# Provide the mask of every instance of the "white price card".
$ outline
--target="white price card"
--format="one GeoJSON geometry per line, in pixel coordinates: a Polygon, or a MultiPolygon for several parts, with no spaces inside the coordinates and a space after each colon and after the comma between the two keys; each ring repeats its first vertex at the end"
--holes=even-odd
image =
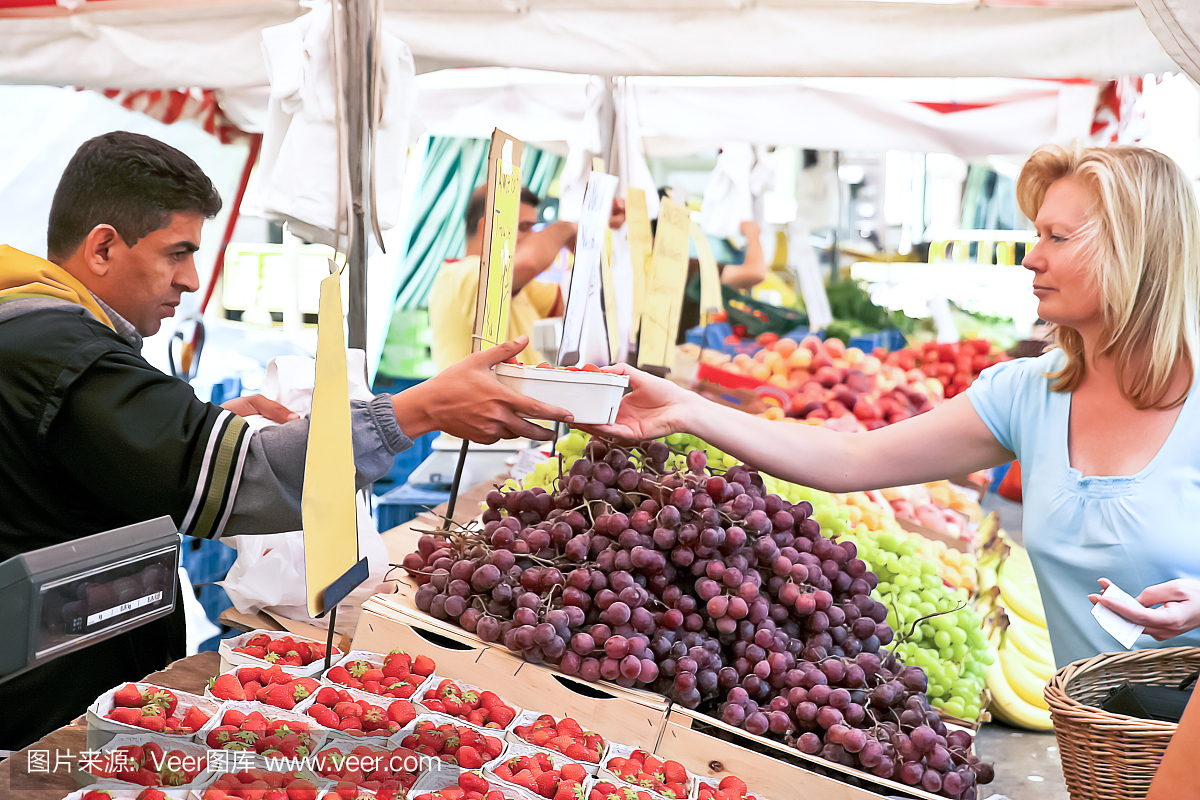
{"type": "Polygon", "coordinates": [[[937,331],[936,338],[937,343],[951,343],[958,342],[961,337],[952,315],[948,299],[944,296],[936,295],[928,299],[928,305],[937,331]]]}
{"type": "MultiPolygon", "coordinates": [[[[1100,604],[1092,606],[1092,613],[1102,627],[1127,649],[1131,649],[1145,628],[1130,621],[1100,604]]],[[[1137,600],[1111,582],[1101,596],[1127,606],[1134,608],[1145,608],[1137,600]]]]}
{"type": "Polygon", "coordinates": [[[569,292],[564,313],[563,332],[557,362],[561,366],[572,366],[579,360],[586,314],[590,307],[600,308],[598,297],[601,291],[600,263],[602,250],[606,243],[606,234],[618,181],[616,176],[593,171],[589,176],[578,226],[569,292]],[[594,303],[588,299],[594,294],[596,298],[594,303]]]}

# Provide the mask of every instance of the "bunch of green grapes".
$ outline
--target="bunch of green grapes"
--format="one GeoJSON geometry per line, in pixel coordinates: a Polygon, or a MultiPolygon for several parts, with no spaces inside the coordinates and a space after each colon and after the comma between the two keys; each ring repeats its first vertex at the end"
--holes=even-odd
{"type": "Polygon", "coordinates": [[[933,705],[953,716],[973,722],[981,711],[981,697],[988,670],[993,661],[978,613],[969,607],[967,594],[945,584],[937,574],[935,564],[918,556],[914,535],[901,531],[868,532],[863,525],[853,531],[859,555],[880,578],[876,593],[889,610],[887,622],[897,633],[896,651],[903,661],[924,668],[930,680],[928,695],[933,705]]]}

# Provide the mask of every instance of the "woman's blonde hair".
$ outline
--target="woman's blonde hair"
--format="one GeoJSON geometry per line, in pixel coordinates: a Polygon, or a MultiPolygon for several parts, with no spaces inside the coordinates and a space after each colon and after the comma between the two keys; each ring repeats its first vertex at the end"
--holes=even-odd
{"type": "MultiPolygon", "coordinates": [[[[1200,216],[1189,179],[1173,160],[1153,150],[1134,146],[1065,149],[1051,145],[1035,151],[1019,173],[1016,194],[1021,211],[1033,221],[1051,184],[1062,178],[1075,177],[1091,189],[1093,205],[1086,233],[1091,266],[1101,296],[1103,329],[1095,357],[1112,357],[1121,394],[1138,409],[1175,407],[1183,402],[1197,374],[1196,360],[1200,355],[1200,216]],[[1180,363],[1188,369],[1187,387],[1175,397],[1167,396],[1180,363]]],[[[1087,370],[1082,336],[1071,327],[1055,326],[1055,341],[1068,357],[1066,367],[1051,375],[1054,391],[1070,392],[1079,386],[1087,370]]]]}

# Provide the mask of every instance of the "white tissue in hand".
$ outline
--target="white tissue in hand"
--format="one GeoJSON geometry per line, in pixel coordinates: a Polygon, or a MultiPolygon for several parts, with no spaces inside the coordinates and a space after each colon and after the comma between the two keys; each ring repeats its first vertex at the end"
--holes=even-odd
{"type": "MultiPolygon", "coordinates": [[[[1092,607],[1092,613],[1102,627],[1121,643],[1125,649],[1131,649],[1145,628],[1128,620],[1099,603],[1092,607]]],[[[1119,603],[1137,608],[1145,608],[1139,602],[1114,584],[1110,583],[1101,596],[1119,603]]]]}

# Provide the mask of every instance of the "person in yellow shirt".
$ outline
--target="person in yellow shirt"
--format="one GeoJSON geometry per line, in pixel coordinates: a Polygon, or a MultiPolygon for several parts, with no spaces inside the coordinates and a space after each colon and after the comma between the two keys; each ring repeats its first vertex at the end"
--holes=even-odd
{"type": "MultiPolygon", "coordinates": [[[[472,335],[477,295],[486,200],[485,187],[481,186],[473,192],[466,210],[468,237],[465,257],[444,262],[432,287],[429,302],[430,323],[433,331],[432,356],[439,373],[472,353],[472,335]]],[[[527,188],[522,188],[512,282],[512,300],[509,313],[509,339],[522,334],[531,339],[536,320],[562,315],[563,303],[558,285],[534,280],[536,276],[548,268],[563,247],[573,247],[577,225],[569,222],[556,222],[537,232],[532,231],[537,219],[538,196],[527,188]]],[[[530,345],[517,357],[522,363],[537,365],[546,359],[530,345]]]]}

